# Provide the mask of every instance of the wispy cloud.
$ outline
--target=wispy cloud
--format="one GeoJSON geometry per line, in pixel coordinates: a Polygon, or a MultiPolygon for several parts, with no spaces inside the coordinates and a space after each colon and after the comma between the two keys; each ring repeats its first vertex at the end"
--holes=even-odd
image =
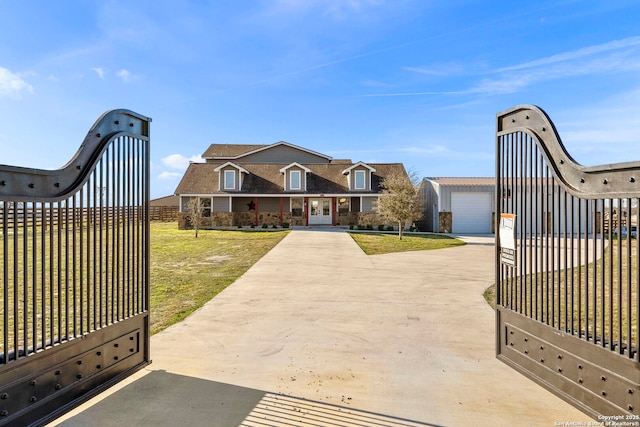
{"type": "Polygon", "coordinates": [[[124,82],[128,82],[131,80],[132,76],[131,72],[129,70],[125,69],[121,69],[116,73],[116,77],[117,76],[123,80],[124,82]]]}
{"type": "Polygon", "coordinates": [[[403,67],[403,70],[418,74],[434,76],[444,76],[459,75],[465,73],[465,68],[462,64],[454,63],[443,63],[439,64],[436,64],[424,66],[412,67],[403,67]]]}
{"type": "Polygon", "coordinates": [[[101,80],[102,79],[103,79],[105,74],[105,70],[103,68],[99,67],[94,67],[90,69],[95,72],[101,80]]]}
{"type": "Polygon", "coordinates": [[[33,93],[33,87],[18,75],[5,68],[0,67],[0,97],[20,97],[24,92],[33,93]]]}
{"type": "Polygon", "coordinates": [[[201,156],[197,155],[192,156],[188,158],[180,154],[172,154],[162,159],[163,164],[171,168],[175,169],[182,170],[186,169],[191,162],[200,163],[204,161],[201,156]]]}
{"type": "Polygon", "coordinates": [[[158,175],[158,179],[163,180],[175,180],[180,179],[183,175],[182,173],[174,172],[170,172],[164,171],[166,172],[163,172],[158,175]]]}
{"type": "MultiPolygon", "coordinates": [[[[584,75],[596,75],[606,73],[617,73],[640,70],[640,37],[632,37],[586,47],[522,63],[496,69],[476,76],[481,80],[467,88],[456,91],[419,91],[360,95],[385,97],[394,96],[447,95],[488,94],[501,94],[514,93],[539,83],[584,75]]],[[[404,70],[416,73],[442,76],[447,75],[447,66],[442,66],[405,67],[404,70]]],[[[453,65],[450,71],[455,76],[456,69],[453,65]]]]}
{"type": "Polygon", "coordinates": [[[378,7],[388,2],[382,0],[276,0],[270,7],[269,12],[274,13],[308,13],[314,11],[320,11],[320,13],[337,19],[343,19],[353,14],[360,14],[365,12],[369,9],[378,7]]]}

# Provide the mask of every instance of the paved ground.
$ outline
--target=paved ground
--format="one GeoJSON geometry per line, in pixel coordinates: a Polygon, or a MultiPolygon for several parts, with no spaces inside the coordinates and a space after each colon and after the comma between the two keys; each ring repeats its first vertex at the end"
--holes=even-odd
{"type": "Polygon", "coordinates": [[[591,419],[495,359],[494,314],[481,295],[494,280],[494,258],[493,237],[464,237],[469,245],[445,250],[366,256],[345,232],[295,230],[237,281],[188,319],[151,338],[152,365],[51,425],[72,426],[229,426],[332,425],[351,426],[551,426],[556,422],[587,422],[591,419]]]}

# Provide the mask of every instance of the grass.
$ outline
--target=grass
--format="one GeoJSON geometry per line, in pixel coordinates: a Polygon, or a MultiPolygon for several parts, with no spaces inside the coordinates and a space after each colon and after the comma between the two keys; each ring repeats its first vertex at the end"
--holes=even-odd
{"type": "MultiPolygon", "coordinates": [[[[637,337],[638,317],[638,257],[636,241],[629,245],[626,239],[619,241],[615,239],[608,244],[603,257],[584,266],[530,274],[521,278],[516,277],[503,279],[502,286],[501,305],[509,307],[530,317],[536,318],[559,329],[589,331],[589,335],[607,339],[611,342],[627,342],[637,337]]],[[[492,284],[484,293],[485,298],[492,307],[496,308],[496,284],[492,284]]]]}
{"type": "Polygon", "coordinates": [[[368,255],[374,255],[410,251],[433,250],[465,245],[465,242],[451,237],[437,234],[420,234],[404,235],[401,241],[397,234],[367,233],[349,233],[354,240],[363,250],[368,255]]]}
{"type": "Polygon", "coordinates": [[[238,231],[200,230],[197,240],[192,230],[177,230],[175,223],[152,223],[151,229],[150,274],[150,298],[151,334],[156,333],[182,320],[206,303],[231,284],[287,235],[287,231],[248,232],[238,231]]]}

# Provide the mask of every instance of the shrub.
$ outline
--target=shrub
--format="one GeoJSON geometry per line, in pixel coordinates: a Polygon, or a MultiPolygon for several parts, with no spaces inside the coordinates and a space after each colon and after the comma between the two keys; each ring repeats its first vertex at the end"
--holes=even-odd
{"type": "Polygon", "coordinates": [[[250,228],[254,229],[255,227],[255,225],[253,224],[251,224],[250,228]]]}
{"type": "Polygon", "coordinates": [[[393,227],[394,226],[387,226],[386,229],[388,231],[392,231],[394,230],[393,227]]]}
{"type": "Polygon", "coordinates": [[[263,223],[262,226],[263,229],[268,228],[268,225],[265,223],[263,223]]]}
{"type": "Polygon", "coordinates": [[[373,226],[371,224],[367,224],[366,227],[367,230],[373,230],[373,226]]]}
{"type": "Polygon", "coordinates": [[[352,223],[349,224],[349,229],[352,230],[354,229],[354,224],[352,223]]]}
{"type": "Polygon", "coordinates": [[[277,229],[277,225],[275,224],[273,224],[272,227],[273,229],[277,229]]]}
{"type": "Polygon", "coordinates": [[[365,228],[365,226],[360,224],[358,224],[357,227],[358,230],[364,230],[365,228]]]}
{"type": "Polygon", "coordinates": [[[382,231],[384,230],[384,226],[385,225],[381,224],[377,226],[378,230],[378,231],[382,231]]]}
{"type": "Polygon", "coordinates": [[[289,228],[290,224],[287,222],[283,222],[282,225],[283,228],[289,228]]]}

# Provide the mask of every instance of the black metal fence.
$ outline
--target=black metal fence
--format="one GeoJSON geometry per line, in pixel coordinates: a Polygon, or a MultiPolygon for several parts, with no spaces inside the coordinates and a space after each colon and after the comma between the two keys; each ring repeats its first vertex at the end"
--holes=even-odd
{"type": "Polygon", "coordinates": [[[148,346],[149,150],[149,119],[125,110],[114,110],[103,115],[91,129],[76,156],[63,168],[57,171],[44,171],[0,165],[0,258],[3,264],[0,297],[0,425],[38,423],[68,409],[72,404],[149,362],[148,346]]]}
{"type": "Polygon", "coordinates": [[[496,285],[497,311],[497,349],[498,357],[591,415],[628,415],[640,413],[640,246],[636,233],[639,213],[640,181],[640,162],[586,168],[576,163],[564,149],[552,123],[543,111],[533,106],[520,106],[497,116],[497,134],[496,191],[497,197],[496,216],[498,221],[496,285]]]}

